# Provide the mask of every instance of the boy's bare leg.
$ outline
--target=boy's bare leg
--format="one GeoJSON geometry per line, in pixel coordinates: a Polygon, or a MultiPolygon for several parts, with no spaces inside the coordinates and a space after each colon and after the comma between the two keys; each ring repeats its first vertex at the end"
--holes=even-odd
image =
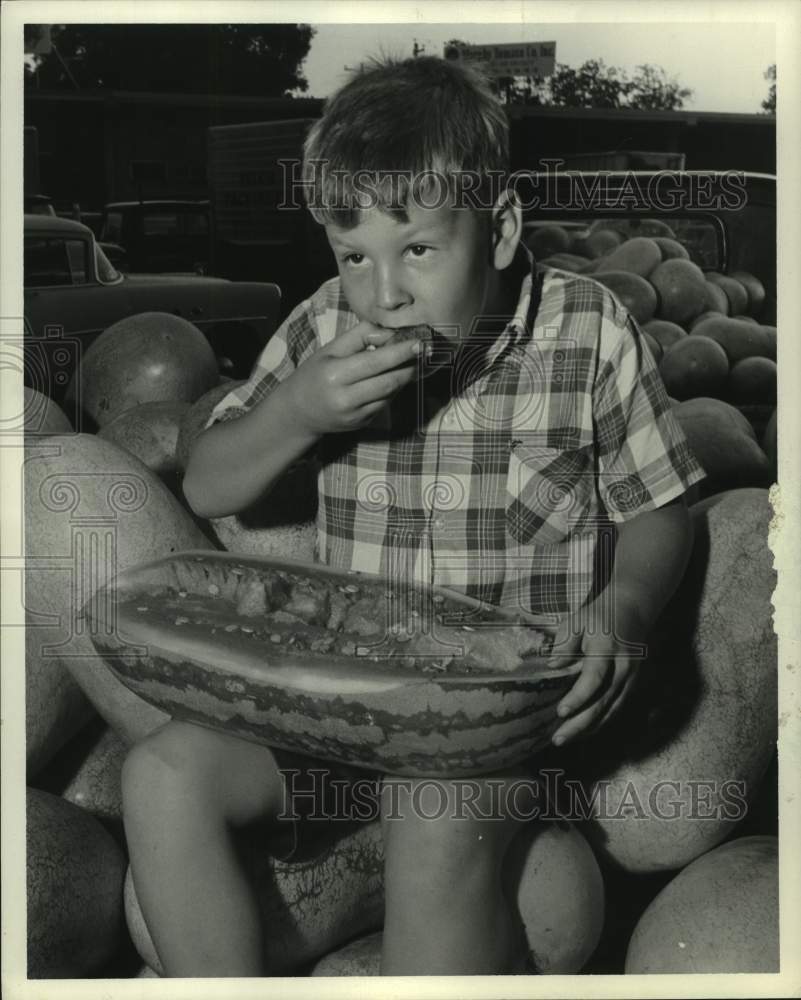
{"type": "MultiPolygon", "coordinates": [[[[524,823],[510,815],[493,819],[471,818],[469,809],[459,805],[457,783],[440,780],[385,777],[382,792],[382,825],[384,837],[386,906],[381,971],[383,975],[503,974],[516,970],[525,956],[525,939],[520,920],[503,894],[501,869],[508,844],[524,823]],[[424,818],[439,813],[444,801],[448,807],[440,818],[424,818]]],[[[473,801],[474,812],[486,814],[493,812],[492,795],[484,779],[472,779],[479,793],[473,801]]],[[[523,775],[494,777],[507,787],[523,775]]],[[[496,792],[494,809],[497,813],[497,798],[503,803],[504,794],[496,792]]]]}
{"type": "Polygon", "coordinates": [[[232,829],[261,817],[276,816],[281,807],[282,791],[281,777],[271,750],[208,729],[172,721],[135,746],[126,759],[123,771],[124,821],[137,897],[166,975],[176,977],[262,976],[262,932],[256,899],[237,860],[232,841],[232,829]]]}

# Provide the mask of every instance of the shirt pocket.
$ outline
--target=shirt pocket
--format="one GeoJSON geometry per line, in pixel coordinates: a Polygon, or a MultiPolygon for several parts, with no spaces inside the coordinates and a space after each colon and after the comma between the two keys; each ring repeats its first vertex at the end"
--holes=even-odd
{"type": "Polygon", "coordinates": [[[505,515],[507,535],[512,545],[551,545],[560,543],[585,524],[592,507],[595,485],[593,445],[578,438],[559,448],[520,443],[511,449],[507,478],[505,515]]]}

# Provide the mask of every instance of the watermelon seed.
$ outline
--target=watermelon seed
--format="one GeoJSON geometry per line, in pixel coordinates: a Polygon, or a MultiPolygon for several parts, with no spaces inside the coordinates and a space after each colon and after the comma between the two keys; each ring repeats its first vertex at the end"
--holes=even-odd
{"type": "Polygon", "coordinates": [[[185,617],[180,616],[175,619],[175,625],[181,625],[189,623],[189,619],[185,617]]]}
{"type": "Polygon", "coordinates": [[[255,630],[251,627],[243,625],[242,627],[241,625],[241,631],[247,633],[253,633],[254,631],[255,630]]]}
{"type": "Polygon", "coordinates": [[[281,637],[280,634],[274,633],[270,635],[270,641],[278,645],[281,641],[281,637]]]}
{"type": "Polygon", "coordinates": [[[147,606],[139,606],[138,608],[137,606],[137,611],[141,612],[145,612],[149,610],[147,606]]]}
{"type": "Polygon", "coordinates": [[[229,632],[237,631],[238,627],[236,624],[229,624],[224,627],[224,631],[229,632]]]}
{"type": "Polygon", "coordinates": [[[359,587],[353,584],[346,584],[343,589],[345,593],[355,594],[359,592],[359,587]]]}
{"type": "Polygon", "coordinates": [[[182,590],[178,590],[178,596],[182,598],[184,598],[188,596],[186,591],[182,590]]]}

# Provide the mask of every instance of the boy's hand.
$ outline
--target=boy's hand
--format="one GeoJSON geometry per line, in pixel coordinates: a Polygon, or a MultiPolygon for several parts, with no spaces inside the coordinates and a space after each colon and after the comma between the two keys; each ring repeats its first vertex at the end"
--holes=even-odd
{"type": "Polygon", "coordinates": [[[551,668],[563,668],[580,661],[582,670],[575,684],[559,704],[557,713],[569,720],[554,733],[553,742],[558,745],[572,740],[581,734],[589,735],[606,723],[622,706],[634,683],[637,668],[642,661],[642,653],[635,647],[644,646],[648,629],[634,601],[617,600],[615,608],[614,628],[598,626],[589,632],[586,624],[594,619],[599,623],[606,621],[597,603],[587,605],[573,616],[566,616],[558,627],[549,661],[551,668]]]}
{"type": "Polygon", "coordinates": [[[402,343],[388,343],[394,332],[363,321],[317,351],[301,365],[285,383],[288,402],[298,421],[309,431],[320,435],[328,433],[354,430],[368,423],[390,398],[412,381],[417,369],[417,357],[424,348],[420,340],[402,343]],[[370,345],[376,350],[366,350],[370,345]]]}

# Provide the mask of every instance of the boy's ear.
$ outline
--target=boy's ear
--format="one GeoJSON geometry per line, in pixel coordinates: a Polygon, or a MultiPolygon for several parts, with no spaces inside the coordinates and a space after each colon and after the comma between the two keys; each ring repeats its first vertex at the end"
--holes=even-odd
{"type": "Polygon", "coordinates": [[[522,209],[513,192],[504,190],[499,196],[492,211],[492,264],[498,270],[503,270],[511,264],[515,256],[522,234],[522,209]]]}

